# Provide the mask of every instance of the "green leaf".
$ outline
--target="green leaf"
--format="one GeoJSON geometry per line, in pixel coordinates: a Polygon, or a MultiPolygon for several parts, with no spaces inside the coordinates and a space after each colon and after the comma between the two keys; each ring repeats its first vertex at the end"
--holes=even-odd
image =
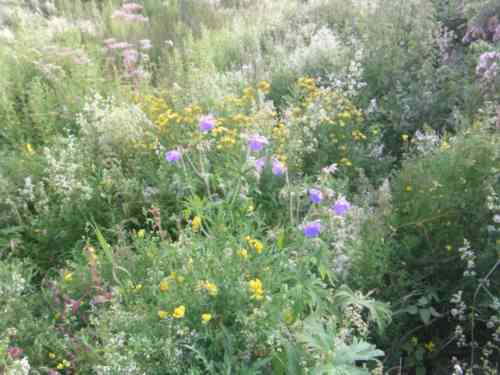
{"type": "Polygon", "coordinates": [[[420,317],[422,321],[425,325],[428,325],[430,322],[431,314],[431,310],[429,309],[420,309],[419,311],[420,317]]]}

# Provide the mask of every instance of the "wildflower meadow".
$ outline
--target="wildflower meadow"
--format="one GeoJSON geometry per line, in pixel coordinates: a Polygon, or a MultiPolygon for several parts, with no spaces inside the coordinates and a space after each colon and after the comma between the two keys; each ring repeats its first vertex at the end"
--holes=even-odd
{"type": "Polygon", "coordinates": [[[0,0],[0,375],[204,375],[323,375],[494,375],[500,370],[500,4],[494,0],[0,0]]]}

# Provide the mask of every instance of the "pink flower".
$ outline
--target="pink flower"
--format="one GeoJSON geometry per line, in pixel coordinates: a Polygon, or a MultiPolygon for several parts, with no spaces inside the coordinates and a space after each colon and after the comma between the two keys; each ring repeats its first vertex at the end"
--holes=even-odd
{"type": "Polygon", "coordinates": [[[9,347],[7,350],[7,352],[12,359],[16,359],[20,357],[22,355],[23,351],[23,349],[18,347],[9,347]]]}
{"type": "Polygon", "coordinates": [[[127,49],[123,51],[123,59],[124,65],[128,66],[132,66],[136,64],[138,60],[139,56],[139,52],[133,49],[127,49]]]}
{"type": "Polygon", "coordinates": [[[127,4],[123,4],[122,9],[126,12],[131,13],[141,11],[143,8],[143,6],[139,4],[135,3],[125,3],[127,4]]]}
{"type": "Polygon", "coordinates": [[[126,49],[131,47],[131,43],[130,45],[128,42],[118,42],[114,43],[110,43],[107,47],[112,50],[117,49],[126,49]]]}

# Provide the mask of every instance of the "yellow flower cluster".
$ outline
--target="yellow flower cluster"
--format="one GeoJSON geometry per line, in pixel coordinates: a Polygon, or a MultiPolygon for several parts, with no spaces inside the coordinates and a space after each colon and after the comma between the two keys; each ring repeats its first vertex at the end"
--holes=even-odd
{"type": "Polygon", "coordinates": [[[202,220],[200,216],[195,216],[192,221],[192,224],[191,222],[193,232],[198,232],[200,229],[202,224],[202,220]]]}
{"type": "Polygon", "coordinates": [[[285,147],[287,143],[288,139],[289,132],[284,123],[278,123],[273,129],[272,134],[273,142],[275,145],[275,151],[277,159],[282,163],[286,163],[287,159],[285,152],[285,147]]]}
{"type": "Polygon", "coordinates": [[[238,254],[241,258],[245,259],[248,258],[248,251],[246,249],[242,248],[238,250],[238,254]]]}
{"type": "Polygon", "coordinates": [[[251,294],[251,298],[255,299],[256,300],[262,300],[264,296],[264,292],[262,283],[257,277],[256,279],[250,280],[248,286],[249,284],[249,290],[251,294]]]}
{"type": "Polygon", "coordinates": [[[250,246],[255,250],[257,254],[259,254],[263,251],[264,247],[263,243],[260,241],[251,237],[252,236],[246,236],[245,239],[250,246]]]}
{"type": "Polygon", "coordinates": [[[267,81],[260,81],[257,86],[259,90],[260,91],[265,94],[269,93],[271,86],[267,81]]]}
{"type": "Polygon", "coordinates": [[[212,318],[212,315],[209,313],[204,313],[203,315],[202,313],[201,319],[203,324],[207,324],[212,318]]]}
{"type": "MultiPolygon", "coordinates": [[[[174,309],[172,313],[171,316],[176,319],[180,319],[184,317],[186,312],[186,309],[184,305],[180,305],[174,309]]],[[[163,310],[158,310],[158,315],[159,319],[165,319],[171,315],[167,311],[163,310]]]]}
{"type": "Polygon", "coordinates": [[[215,283],[210,282],[207,280],[200,282],[198,287],[202,290],[206,290],[209,295],[212,296],[216,296],[218,293],[218,288],[215,283]]]}
{"type": "Polygon", "coordinates": [[[70,362],[66,360],[62,360],[61,362],[57,364],[56,368],[59,370],[62,370],[71,367],[71,363],[70,362]]]}
{"type": "Polygon", "coordinates": [[[161,280],[161,281],[159,285],[159,290],[162,292],[167,292],[169,290],[170,286],[168,279],[164,278],[166,279],[161,280]]]}

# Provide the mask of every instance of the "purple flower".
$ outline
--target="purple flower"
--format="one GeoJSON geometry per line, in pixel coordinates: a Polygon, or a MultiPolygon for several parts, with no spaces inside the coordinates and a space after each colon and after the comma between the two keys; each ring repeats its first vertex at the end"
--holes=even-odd
{"type": "Polygon", "coordinates": [[[311,188],[308,192],[309,194],[309,198],[312,203],[319,204],[323,199],[323,194],[320,189],[311,188]]]}
{"type": "Polygon", "coordinates": [[[139,41],[141,50],[142,49],[145,50],[151,49],[152,47],[151,41],[148,39],[143,39],[139,41]]]}
{"type": "Polygon", "coordinates": [[[269,143],[266,137],[259,135],[253,135],[248,138],[248,145],[250,149],[254,152],[256,152],[261,150],[269,143]]]}
{"type": "Polygon", "coordinates": [[[331,208],[334,213],[339,216],[345,216],[346,213],[350,210],[351,206],[351,205],[345,198],[341,197],[342,198],[337,199],[335,203],[333,204],[331,208]]]}
{"type": "Polygon", "coordinates": [[[213,115],[207,115],[202,117],[201,117],[199,121],[199,130],[204,133],[206,133],[212,130],[215,126],[215,117],[214,119],[213,115]]]}
{"type": "Polygon", "coordinates": [[[310,222],[305,225],[303,231],[304,235],[309,238],[313,238],[319,236],[319,235],[321,231],[321,224],[319,220],[315,220],[317,221],[310,222]]]}
{"type": "Polygon", "coordinates": [[[493,36],[493,42],[495,42],[500,41],[500,26],[499,24],[496,28],[495,33],[493,36]]]}
{"type": "Polygon", "coordinates": [[[266,164],[266,158],[262,157],[264,158],[260,158],[255,161],[255,167],[257,171],[259,174],[262,173],[263,170],[266,164]]]}
{"type": "Polygon", "coordinates": [[[278,160],[277,159],[273,159],[272,166],[272,171],[275,176],[282,176],[284,173],[286,169],[285,165],[278,160]]]}
{"type": "Polygon", "coordinates": [[[178,150],[172,150],[165,153],[165,157],[166,161],[170,162],[170,163],[174,164],[181,159],[182,155],[178,150]]]}

